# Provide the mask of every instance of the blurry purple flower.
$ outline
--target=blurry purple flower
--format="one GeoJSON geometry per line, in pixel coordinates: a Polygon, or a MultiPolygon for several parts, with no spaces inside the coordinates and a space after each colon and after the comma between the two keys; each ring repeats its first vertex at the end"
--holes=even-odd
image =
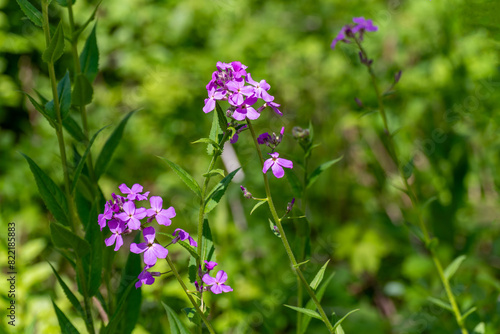
{"type": "Polygon", "coordinates": [[[244,187],[240,185],[240,187],[243,193],[244,197],[248,199],[252,199],[253,197],[251,193],[244,187]]]}
{"type": "Polygon", "coordinates": [[[254,95],[258,98],[260,98],[266,102],[270,102],[274,100],[274,99],[275,98],[266,92],[270,89],[270,85],[264,80],[262,80],[259,82],[254,81],[251,77],[251,73],[248,73],[246,77],[247,82],[254,86],[254,95]]]}
{"type": "Polygon", "coordinates": [[[211,88],[208,94],[209,98],[205,100],[205,105],[202,110],[206,113],[210,112],[210,111],[214,110],[216,104],[215,100],[222,100],[225,96],[226,92],[217,90],[213,87],[214,88],[211,88]]]}
{"type": "Polygon", "coordinates": [[[241,76],[246,76],[247,72],[246,71],[247,66],[242,64],[243,63],[236,61],[231,62],[231,64],[233,71],[233,76],[236,78],[241,78],[241,76]]]}
{"type": "Polygon", "coordinates": [[[374,26],[372,20],[368,20],[363,17],[356,18],[352,18],[355,25],[347,25],[343,26],[339,33],[333,40],[331,44],[331,47],[333,50],[338,42],[342,41],[346,43],[350,43],[350,39],[356,37],[356,34],[359,34],[359,40],[363,40],[363,36],[364,32],[368,31],[373,32],[378,30],[378,27],[374,26]]]}
{"type": "Polygon", "coordinates": [[[109,238],[105,239],[105,242],[106,246],[110,246],[114,244],[115,244],[115,246],[114,251],[118,251],[119,249],[123,244],[123,239],[121,235],[125,230],[125,223],[122,221],[114,219],[111,219],[108,224],[109,228],[112,233],[112,234],[109,238]]]}
{"type": "Polygon", "coordinates": [[[257,140],[258,144],[267,144],[271,139],[271,135],[270,137],[269,133],[266,132],[258,136],[257,140]]]}
{"type": "Polygon", "coordinates": [[[348,43],[349,43],[349,40],[347,39],[346,32],[346,27],[348,27],[349,26],[344,26],[338,34],[333,40],[331,44],[331,49],[334,49],[337,43],[341,41],[348,43]]]}
{"type": "Polygon", "coordinates": [[[219,294],[223,292],[229,292],[234,290],[229,286],[224,284],[227,280],[227,274],[223,271],[222,270],[217,273],[215,278],[214,278],[208,275],[210,274],[205,274],[203,277],[203,281],[206,285],[211,286],[211,291],[215,294],[219,294]]]}
{"type": "Polygon", "coordinates": [[[113,211],[111,208],[110,204],[107,202],[105,204],[104,212],[103,214],[99,214],[98,218],[98,222],[100,227],[101,232],[106,225],[107,220],[111,219],[113,215],[113,211]]]}
{"type": "Polygon", "coordinates": [[[178,235],[172,242],[172,243],[176,243],[179,240],[184,241],[187,239],[188,239],[191,246],[196,247],[197,247],[197,243],[188,233],[183,230],[179,228],[174,231],[173,236],[176,236],[177,233],[178,235]]]}
{"type": "Polygon", "coordinates": [[[378,27],[373,25],[373,24],[372,20],[368,19],[369,20],[364,19],[364,17],[360,17],[356,18],[353,18],[353,22],[357,24],[357,25],[352,28],[353,33],[368,31],[374,32],[378,30],[378,27]]]}
{"type": "Polygon", "coordinates": [[[133,200],[146,200],[149,194],[149,192],[143,193],[145,194],[139,194],[143,191],[143,187],[139,184],[134,184],[131,189],[126,186],[126,184],[121,184],[119,187],[120,191],[124,194],[128,194],[126,199],[133,200]]]}
{"type": "Polygon", "coordinates": [[[209,271],[213,270],[218,264],[216,262],[212,261],[206,261],[205,259],[204,263],[205,261],[205,268],[209,271]]]}
{"type": "Polygon", "coordinates": [[[358,98],[356,96],[355,101],[359,107],[363,108],[364,107],[362,101],[358,98]]]}
{"type": "Polygon", "coordinates": [[[154,243],[155,237],[155,229],[152,227],[146,227],[143,231],[143,236],[147,243],[139,243],[141,244],[132,243],[130,246],[130,251],[137,254],[144,253],[144,263],[150,266],[154,266],[156,263],[158,258],[164,259],[168,254],[168,250],[159,244],[154,243]]]}
{"type": "Polygon", "coordinates": [[[162,225],[167,226],[171,225],[171,218],[175,218],[176,214],[175,210],[172,206],[167,209],[162,209],[163,199],[159,196],[152,196],[150,199],[151,209],[147,209],[147,217],[155,217],[158,223],[162,225]]]}
{"type": "Polygon", "coordinates": [[[286,212],[288,213],[292,211],[295,201],[295,198],[292,198],[291,202],[288,203],[287,206],[286,212]]]}
{"type": "Polygon", "coordinates": [[[146,270],[151,267],[147,265],[146,266],[142,272],[140,273],[138,277],[139,281],[135,283],[135,285],[136,289],[140,287],[144,284],[151,285],[153,284],[155,280],[152,274],[146,270]]]}
{"type": "Polygon", "coordinates": [[[283,114],[279,109],[278,111],[278,107],[282,106],[281,105],[277,103],[273,102],[267,102],[269,103],[265,103],[269,106],[279,115],[282,116],[283,114]]]}
{"type": "Polygon", "coordinates": [[[127,201],[123,206],[124,212],[118,213],[120,214],[115,214],[115,218],[117,218],[126,223],[129,229],[136,230],[140,229],[141,224],[140,220],[146,217],[147,213],[145,208],[141,207],[136,209],[134,201],[127,201]]]}
{"type": "Polygon", "coordinates": [[[275,152],[271,153],[268,153],[272,156],[264,162],[263,171],[264,175],[271,167],[274,175],[278,178],[282,178],[284,175],[284,171],[283,167],[288,168],[293,168],[293,164],[292,161],[286,159],[280,158],[279,157],[279,153],[275,152]]]}

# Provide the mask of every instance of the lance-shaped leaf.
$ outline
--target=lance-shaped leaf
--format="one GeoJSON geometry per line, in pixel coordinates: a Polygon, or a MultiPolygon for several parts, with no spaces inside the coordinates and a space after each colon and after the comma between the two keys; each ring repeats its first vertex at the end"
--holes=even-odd
{"type": "Polygon", "coordinates": [[[353,310],[346,314],[345,316],[335,323],[334,327],[333,327],[335,331],[337,328],[341,328],[341,323],[350,315],[355,312],[359,310],[360,309],[357,309],[353,310]]]}
{"type": "Polygon", "coordinates": [[[66,197],[62,191],[49,176],[44,173],[32,159],[22,153],[21,153],[27,161],[34,176],[40,195],[48,209],[53,215],[56,220],[65,225],[69,226],[70,222],[67,215],[68,209],[66,197]]]}
{"type": "MultiPolygon", "coordinates": [[[[316,292],[316,298],[317,298],[320,303],[321,301],[323,296],[326,290],[326,289],[333,278],[335,274],[336,273],[332,273],[323,283],[316,292]]],[[[306,333],[308,325],[309,325],[311,318],[308,317],[303,319],[301,324],[300,331],[302,333],[306,333]]],[[[315,310],[316,306],[313,300],[311,298],[306,305],[305,308],[309,309],[310,310],[315,310]]]]}
{"type": "Polygon", "coordinates": [[[32,97],[29,95],[25,93],[25,94],[28,98],[37,111],[41,113],[47,120],[52,127],[55,128],[57,123],[56,119],[54,114],[48,111],[32,97]]]}
{"type": "Polygon", "coordinates": [[[79,334],[78,330],[73,325],[66,316],[58,307],[52,299],[53,306],[55,310],[57,316],[61,331],[62,334],[79,334]]]}
{"type": "Polygon", "coordinates": [[[96,24],[88,36],[82,51],[80,55],[80,65],[82,72],[87,78],[89,82],[94,82],[97,72],[99,68],[99,49],[97,46],[96,30],[97,24],[96,24]]]}
{"type": "Polygon", "coordinates": [[[235,175],[241,168],[241,166],[230,173],[216,185],[208,195],[205,201],[206,204],[204,210],[204,214],[207,214],[215,208],[220,201],[228,187],[232,179],[235,175]]]}
{"type": "Polygon", "coordinates": [[[168,319],[170,326],[170,332],[173,334],[189,334],[191,333],[185,326],[174,311],[162,301],[162,305],[163,305],[166,311],[168,319]]]}
{"type": "MultiPolygon", "coordinates": [[[[222,138],[223,131],[221,122],[217,112],[213,114],[212,124],[210,132],[209,137],[210,142],[208,142],[207,150],[207,154],[209,155],[213,155],[214,153],[214,149],[220,149],[220,148],[219,144],[222,138]],[[217,143],[216,145],[212,144],[211,142],[215,143],[217,143]]],[[[225,122],[224,125],[228,126],[225,122]]],[[[218,104],[215,105],[218,107],[218,104]]]]}
{"type": "Polygon", "coordinates": [[[108,139],[102,149],[96,161],[95,166],[95,171],[96,179],[99,179],[106,170],[110,160],[121,139],[123,135],[124,129],[131,115],[135,113],[138,110],[135,110],[128,113],[113,132],[108,139]]]}
{"type": "Polygon", "coordinates": [[[83,309],[80,303],[69,287],[67,285],[62,279],[50,262],[48,262],[57,279],[63,290],[66,296],[73,306],[78,312],[81,316],[83,318],[85,318],[85,314],[83,309]]]}
{"type": "MultiPolygon", "coordinates": [[[[59,106],[61,114],[61,118],[64,120],[67,116],[70,110],[71,102],[71,84],[68,70],[65,75],[59,82],[57,86],[57,91],[59,102],[59,106]]],[[[46,103],[45,108],[47,112],[55,117],[56,113],[54,107],[54,101],[52,100],[46,103]]]]}
{"type": "Polygon", "coordinates": [[[316,290],[319,285],[323,279],[324,275],[324,273],[330,260],[328,260],[320,269],[314,278],[311,282],[310,285],[313,290],[316,290]]]}
{"type": "Polygon", "coordinates": [[[255,204],[250,213],[251,216],[253,212],[259,207],[265,203],[267,203],[267,199],[263,200],[259,200],[257,204],[255,204]]]}
{"type": "Polygon", "coordinates": [[[215,254],[215,248],[211,231],[209,224],[208,219],[205,218],[203,222],[202,241],[202,255],[201,260],[212,261],[216,261],[215,254]]]}
{"type": "Polygon", "coordinates": [[[104,197],[99,200],[96,200],[90,209],[89,220],[86,225],[86,229],[85,240],[90,244],[91,250],[82,260],[84,267],[85,276],[87,281],[86,285],[88,296],[92,297],[97,293],[102,281],[103,256],[104,242],[104,237],[97,223],[98,215],[98,207],[100,208],[104,202],[104,197]]]}
{"type": "Polygon", "coordinates": [[[124,316],[124,308],[127,303],[126,302],[128,296],[132,290],[135,290],[134,286],[135,282],[131,281],[124,291],[123,294],[119,300],[114,314],[112,315],[110,320],[107,326],[100,331],[101,334],[106,334],[121,333],[117,329],[122,320],[124,316]]]}
{"type": "Polygon", "coordinates": [[[51,38],[50,42],[46,49],[42,55],[43,62],[44,61],[52,64],[62,56],[64,52],[64,34],[62,26],[62,20],[56,29],[54,34],[51,38]]]}
{"type": "Polygon", "coordinates": [[[169,166],[186,185],[200,198],[201,198],[201,191],[200,187],[193,177],[186,171],[178,165],[171,161],[165,158],[161,157],[158,158],[162,159],[165,163],[167,163],[169,166]]]}
{"type": "Polygon", "coordinates": [[[310,309],[302,308],[285,304],[284,306],[285,306],[296,311],[304,314],[310,317],[318,319],[322,321],[324,321],[323,320],[318,312],[315,311],[310,309]]]}
{"type": "Polygon", "coordinates": [[[342,156],[338,158],[324,163],[319,166],[309,175],[308,180],[306,187],[309,188],[325,170],[329,168],[336,163],[340,161],[343,157],[344,156],[342,156]]]}
{"type": "Polygon", "coordinates": [[[73,138],[79,142],[81,142],[85,141],[85,136],[80,126],[71,116],[72,115],[67,115],[67,116],[63,121],[63,125],[66,130],[73,138]]]}
{"type": "Polygon", "coordinates": [[[40,27],[42,27],[42,22],[43,20],[42,13],[27,0],[17,0],[17,2],[22,10],[31,22],[40,27]]]}
{"type": "Polygon", "coordinates": [[[73,250],[79,257],[83,257],[90,252],[90,246],[88,242],[77,235],[62,225],[58,223],[50,222],[50,229],[51,237],[53,242],[56,247],[64,249],[73,250]]]}
{"type": "MultiPolygon", "coordinates": [[[[84,24],[78,29],[73,33],[73,39],[76,40],[77,40],[80,35],[86,28],[95,18],[97,11],[102,1],[103,0],[100,0],[95,7],[92,13],[84,24]]],[[[94,81],[89,78],[89,81],[94,81]]],[[[83,64],[81,67],[84,68],[83,64]]]]}
{"type": "Polygon", "coordinates": [[[78,106],[83,106],[91,103],[93,96],[93,90],[92,86],[87,77],[83,74],[78,74],[76,78],[74,87],[73,92],[73,97],[72,101],[73,105],[78,106]]]}
{"type": "Polygon", "coordinates": [[[438,306],[451,312],[453,312],[453,309],[451,305],[439,299],[429,296],[428,295],[427,299],[434,304],[438,306]]]}
{"type": "Polygon", "coordinates": [[[102,128],[94,134],[89,143],[75,170],[73,178],[73,180],[71,188],[71,192],[73,192],[74,191],[78,181],[79,177],[84,166],[91,147],[92,146],[95,139],[100,132],[107,127],[107,126],[102,128]]]}
{"type": "Polygon", "coordinates": [[[216,108],[218,121],[221,128],[222,132],[225,132],[227,129],[227,119],[223,111],[219,105],[220,104],[216,103],[216,108]]]}
{"type": "Polygon", "coordinates": [[[444,270],[444,275],[448,281],[453,275],[454,275],[462,263],[466,258],[466,256],[464,255],[462,255],[458,257],[444,270]]]}

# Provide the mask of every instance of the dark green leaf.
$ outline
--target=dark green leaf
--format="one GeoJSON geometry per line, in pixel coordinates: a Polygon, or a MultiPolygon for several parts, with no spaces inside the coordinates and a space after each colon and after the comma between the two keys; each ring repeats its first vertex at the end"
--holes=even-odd
{"type": "Polygon", "coordinates": [[[206,204],[204,210],[204,214],[207,214],[215,208],[220,201],[228,187],[232,179],[235,175],[241,168],[241,166],[230,173],[215,186],[207,196],[205,202],[206,204]]]}
{"type": "Polygon", "coordinates": [[[204,219],[203,223],[202,242],[202,255],[201,260],[212,261],[216,261],[215,256],[215,248],[211,231],[209,224],[208,219],[204,219]]]}
{"type": "Polygon", "coordinates": [[[162,301],[162,303],[166,311],[168,319],[170,326],[170,330],[172,334],[191,334],[179,318],[175,312],[162,301]]]}
{"type": "Polygon", "coordinates": [[[170,167],[185,184],[200,198],[201,198],[201,190],[199,185],[198,184],[190,174],[183,169],[178,165],[171,161],[165,158],[161,157],[158,157],[167,163],[170,167]]]}
{"type": "Polygon", "coordinates": [[[315,182],[321,173],[336,163],[340,161],[343,157],[344,156],[339,157],[339,158],[326,162],[322,164],[313,171],[308,178],[308,182],[307,187],[308,188],[315,182]]]}
{"type": "Polygon", "coordinates": [[[53,215],[56,220],[63,224],[68,226],[70,225],[70,221],[67,215],[68,209],[66,197],[62,191],[52,180],[49,176],[44,173],[32,159],[22,153],[21,153],[27,161],[34,176],[40,195],[48,209],[53,215]]]}
{"type": "Polygon", "coordinates": [[[63,290],[66,296],[73,306],[78,312],[80,314],[82,318],[85,318],[85,314],[83,309],[80,303],[76,297],[71,290],[62,279],[50,262],[48,262],[57,279],[63,290]]]}
{"type": "Polygon", "coordinates": [[[102,281],[103,256],[104,240],[103,234],[100,230],[97,220],[101,205],[104,201],[104,199],[94,201],[89,216],[89,220],[86,225],[86,229],[85,240],[90,244],[91,250],[90,254],[88,254],[83,258],[83,262],[86,273],[88,294],[91,297],[97,293],[102,281]]]}
{"type": "Polygon", "coordinates": [[[444,275],[448,281],[449,280],[452,279],[451,278],[455,273],[458,269],[462,263],[466,258],[466,256],[464,255],[462,255],[458,257],[444,270],[444,275]]]}
{"type": "Polygon", "coordinates": [[[57,90],[60,104],[60,106],[61,116],[63,120],[68,114],[70,110],[71,102],[71,84],[70,80],[69,73],[67,70],[65,75],[58,84],[57,90]]]}
{"type": "MultiPolygon", "coordinates": [[[[223,132],[218,115],[219,114],[213,114],[211,130],[210,129],[209,139],[214,142],[218,144],[217,145],[209,144],[207,147],[207,154],[209,155],[213,155],[214,153],[214,149],[216,148],[220,148],[219,143],[221,140],[223,132]]],[[[216,106],[218,106],[217,103],[216,106]]]]}
{"type": "Polygon", "coordinates": [[[80,56],[80,64],[82,72],[88,80],[89,83],[92,83],[97,75],[98,71],[99,59],[99,52],[97,44],[96,35],[96,25],[95,25],[88,37],[85,44],[80,56]]]}
{"type": "Polygon", "coordinates": [[[68,229],[62,225],[57,223],[51,222],[50,225],[51,238],[55,246],[59,248],[73,250],[79,257],[83,257],[90,252],[90,247],[89,243],[85,240],[81,238],[68,229]]]}
{"type": "MultiPolygon", "coordinates": [[[[97,11],[102,1],[103,0],[100,0],[95,7],[94,10],[90,16],[87,20],[78,30],[74,32],[73,37],[74,40],[77,40],[80,35],[86,28],[95,18],[97,11]]],[[[89,78],[89,81],[94,81],[89,78]]],[[[82,65],[81,67],[83,68],[84,66],[82,65]]]]}
{"type": "MultiPolygon", "coordinates": [[[[101,334],[108,334],[121,333],[117,329],[122,320],[124,316],[124,308],[127,303],[126,302],[128,296],[133,290],[136,291],[141,289],[134,289],[135,282],[131,281],[127,286],[122,289],[124,289],[118,302],[117,307],[108,324],[105,328],[101,330],[101,334]]],[[[132,254],[130,252],[129,256],[132,254]]]]}
{"type": "Polygon", "coordinates": [[[71,188],[71,192],[73,193],[75,189],[77,183],[82,170],[84,166],[91,147],[95,139],[100,132],[107,127],[107,126],[102,128],[94,134],[89,143],[75,170],[74,174],[71,188]]]}
{"type": "Polygon", "coordinates": [[[324,275],[324,273],[330,260],[328,260],[320,269],[310,284],[311,288],[315,291],[323,279],[324,275]]]}
{"type": "Polygon", "coordinates": [[[335,330],[340,327],[342,322],[350,315],[355,312],[359,310],[360,309],[357,309],[353,310],[346,314],[345,316],[335,323],[334,327],[334,331],[335,330]]]}
{"type": "Polygon", "coordinates": [[[194,284],[194,282],[198,280],[198,275],[197,260],[195,260],[199,257],[190,256],[190,258],[188,266],[188,276],[191,283],[194,284]]]}
{"type": "Polygon", "coordinates": [[[29,19],[32,22],[36,25],[40,27],[42,27],[42,22],[43,20],[42,13],[36,8],[27,0],[16,0],[19,5],[21,9],[29,19]]]}
{"type": "Polygon", "coordinates": [[[64,51],[64,34],[62,26],[62,20],[58,26],[54,34],[51,38],[50,42],[42,56],[43,61],[54,64],[53,63],[56,61],[63,55],[64,51]]]}
{"type": "Polygon", "coordinates": [[[54,301],[52,299],[53,306],[55,310],[57,316],[61,331],[62,334],[80,334],[62,311],[58,308],[54,301]]]}
{"type": "Polygon", "coordinates": [[[74,139],[80,142],[86,141],[85,140],[85,136],[79,124],[69,115],[63,120],[63,125],[66,130],[74,139]]]}
{"type": "MultiPolygon", "coordinates": [[[[190,321],[191,322],[198,326],[200,326],[202,321],[201,318],[198,313],[197,313],[195,308],[183,308],[182,310],[190,321]]],[[[208,311],[207,313],[209,313],[208,311]]]]}
{"type": "Polygon", "coordinates": [[[95,166],[95,174],[97,181],[100,177],[105,172],[111,158],[123,135],[124,129],[131,115],[138,110],[135,110],[128,113],[109,137],[101,151],[96,161],[95,166]]]}
{"type": "Polygon", "coordinates": [[[27,94],[25,94],[28,98],[37,111],[38,111],[46,118],[50,125],[54,128],[56,127],[57,122],[55,118],[55,115],[50,113],[41,105],[29,95],[27,94]]]}
{"type": "Polygon", "coordinates": [[[283,306],[285,306],[292,309],[296,311],[304,314],[310,317],[318,319],[322,321],[323,320],[318,312],[308,309],[284,304],[286,305],[283,306]]]}
{"type": "Polygon", "coordinates": [[[216,107],[218,122],[222,132],[225,132],[227,129],[227,122],[228,124],[225,114],[221,108],[218,103],[216,103],[216,107]]]}
{"type": "Polygon", "coordinates": [[[83,106],[91,103],[93,96],[93,89],[91,84],[86,76],[82,74],[78,74],[76,78],[73,93],[72,103],[76,106],[83,106]]]}
{"type": "MultiPolygon", "coordinates": [[[[56,0],[58,4],[64,7],[67,7],[68,5],[68,0],[56,0]]],[[[72,0],[71,3],[73,6],[76,0],[72,0]]]]}

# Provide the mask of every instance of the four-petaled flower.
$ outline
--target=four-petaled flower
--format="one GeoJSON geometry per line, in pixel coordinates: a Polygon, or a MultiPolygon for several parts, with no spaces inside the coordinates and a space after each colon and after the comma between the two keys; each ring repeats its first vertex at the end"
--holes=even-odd
{"type": "Polygon", "coordinates": [[[214,269],[214,267],[218,265],[217,263],[213,261],[209,261],[205,260],[204,263],[205,261],[205,268],[210,271],[214,269]]]}
{"type": "Polygon", "coordinates": [[[98,215],[98,221],[100,228],[101,232],[106,225],[107,220],[109,220],[111,219],[113,215],[113,211],[112,208],[108,202],[106,202],[105,205],[104,213],[98,215]]]}
{"type": "Polygon", "coordinates": [[[154,266],[157,262],[157,258],[165,259],[168,254],[168,250],[159,244],[154,243],[155,239],[155,229],[152,227],[145,227],[143,233],[144,239],[148,242],[139,244],[133,243],[130,246],[130,251],[137,254],[144,253],[144,263],[150,266],[154,266]]]}
{"type": "Polygon", "coordinates": [[[279,157],[279,153],[275,152],[271,153],[268,153],[272,156],[264,162],[263,171],[264,175],[271,167],[274,175],[278,178],[282,178],[284,175],[284,171],[283,167],[288,168],[293,168],[293,164],[292,161],[286,159],[280,158],[279,157]]]}
{"type": "Polygon", "coordinates": [[[205,105],[202,110],[206,113],[210,112],[210,111],[214,110],[216,103],[217,102],[214,101],[223,99],[226,93],[225,91],[219,91],[214,88],[216,87],[212,87],[208,93],[209,97],[208,99],[205,99],[205,105]]]}
{"type": "Polygon", "coordinates": [[[270,94],[266,92],[270,89],[270,85],[265,81],[267,80],[262,80],[259,82],[254,81],[251,77],[252,76],[249,72],[246,77],[247,81],[253,86],[255,87],[254,90],[254,95],[258,98],[260,98],[266,102],[270,102],[274,100],[274,97],[270,95],[270,94]]]}
{"type": "Polygon", "coordinates": [[[227,274],[223,271],[221,270],[217,273],[215,278],[211,277],[209,274],[205,274],[202,279],[203,279],[203,281],[207,286],[211,286],[211,291],[215,294],[219,294],[223,292],[229,292],[234,290],[229,286],[224,284],[227,280],[227,274]]]}
{"type": "Polygon", "coordinates": [[[139,194],[143,191],[143,187],[139,184],[134,184],[131,189],[126,186],[126,184],[121,184],[119,187],[120,191],[124,194],[128,194],[126,199],[133,200],[146,200],[149,194],[149,192],[143,193],[145,194],[139,194]]]}
{"type": "Polygon", "coordinates": [[[188,239],[191,246],[196,247],[197,247],[197,243],[189,234],[182,229],[178,228],[174,230],[173,236],[176,236],[177,233],[179,235],[173,239],[172,243],[175,243],[180,240],[184,242],[187,238],[188,239]]]}
{"type": "Polygon", "coordinates": [[[115,246],[114,251],[118,251],[119,249],[123,244],[123,239],[121,235],[125,230],[125,223],[122,221],[115,219],[111,219],[108,224],[109,228],[112,233],[112,235],[108,238],[105,241],[106,246],[110,246],[114,244],[115,244],[115,246]]]}
{"type": "Polygon", "coordinates": [[[147,214],[146,209],[141,207],[136,209],[134,201],[127,201],[123,206],[124,212],[115,215],[115,217],[121,220],[132,230],[138,230],[141,225],[140,219],[145,218],[147,214]]]}
{"type": "Polygon", "coordinates": [[[162,209],[163,199],[158,196],[152,196],[150,199],[151,209],[147,209],[147,217],[155,217],[158,223],[162,225],[167,226],[171,225],[171,218],[175,218],[176,214],[175,210],[172,206],[167,209],[162,209]]]}

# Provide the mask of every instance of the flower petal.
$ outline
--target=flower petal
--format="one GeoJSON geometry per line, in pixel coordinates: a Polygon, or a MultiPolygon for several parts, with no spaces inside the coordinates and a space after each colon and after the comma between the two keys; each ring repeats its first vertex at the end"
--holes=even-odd
{"type": "Polygon", "coordinates": [[[234,290],[230,287],[230,286],[222,284],[221,287],[222,291],[225,292],[230,292],[234,290]]]}
{"type": "Polygon", "coordinates": [[[219,283],[223,283],[227,280],[228,276],[227,278],[227,273],[226,273],[222,270],[220,270],[216,275],[216,279],[219,283]]]}
{"type": "Polygon", "coordinates": [[[293,162],[289,160],[281,158],[279,158],[276,160],[277,164],[281,165],[282,167],[289,168],[293,168],[293,162]]]}
{"type": "Polygon", "coordinates": [[[137,243],[132,243],[130,246],[130,251],[134,253],[139,254],[147,250],[148,249],[148,245],[145,243],[135,244],[137,243]]]}
{"type": "Polygon", "coordinates": [[[155,231],[154,227],[150,226],[143,229],[143,234],[144,238],[149,244],[153,244],[155,239],[155,231]]]}
{"type": "Polygon", "coordinates": [[[144,263],[148,265],[153,266],[155,265],[157,261],[157,257],[154,251],[151,246],[151,248],[148,248],[144,253],[144,263]]]}
{"type": "Polygon", "coordinates": [[[161,259],[165,259],[168,254],[168,250],[159,244],[154,244],[150,249],[153,251],[156,257],[161,259]]]}
{"type": "Polygon", "coordinates": [[[116,237],[116,242],[115,246],[114,251],[118,251],[123,244],[123,239],[121,235],[116,235],[115,233],[116,237]]]}
{"type": "Polygon", "coordinates": [[[263,172],[264,174],[267,173],[267,172],[272,165],[273,167],[274,162],[272,158],[268,159],[264,162],[263,168],[263,172]]]}
{"type": "Polygon", "coordinates": [[[212,284],[211,290],[214,294],[218,294],[222,293],[222,289],[218,284],[214,284],[213,286],[212,284]]]}
{"type": "Polygon", "coordinates": [[[207,274],[205,274],[202,279],[205,284],[210,286],[211,285],[215,284],[216,282],[215,278],[212,277],[207,274]]]}
{"type": "Polygon", "coordinates": [[[284,170],[278,163],[274,163],[272,167],[272,171],[276,178],[282,178],[284,175],[284,170]]]}
{"type": "Polygon", "coordinates": [[[110,246],[114,244],[116,239],[117,235],[113,233],[109,238],[105,239],[105,242],[106,246],[110,246]]]}

